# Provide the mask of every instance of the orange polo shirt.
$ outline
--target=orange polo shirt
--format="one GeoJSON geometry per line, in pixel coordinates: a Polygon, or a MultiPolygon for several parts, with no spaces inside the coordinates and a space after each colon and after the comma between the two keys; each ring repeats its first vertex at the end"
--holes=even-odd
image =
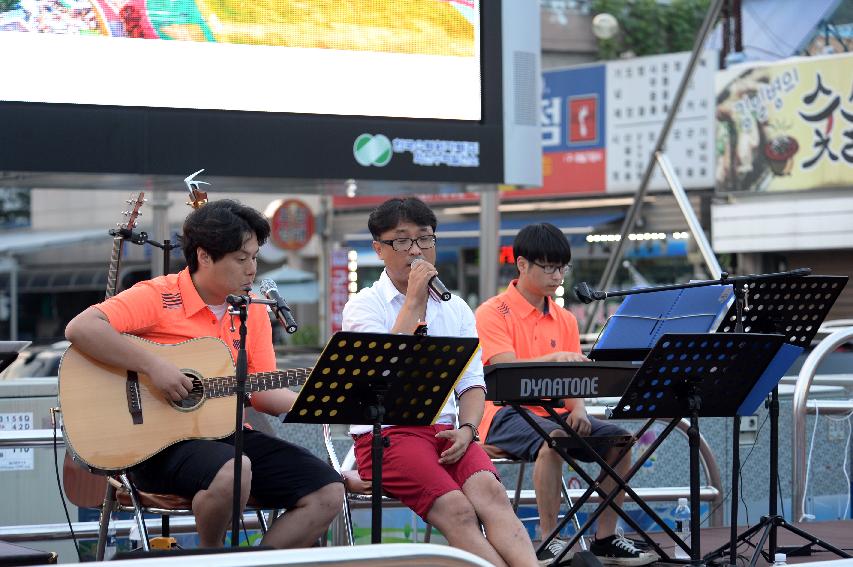
{"type": "MultiPolygon", "coordinates": [[[[544,313],[529,303],[516,288],[517,280],[513,280],[506,291],[488,300],[477,309],[475,315],[484,366],[488,364],[491,358],[498,354],[512,352],[521,361],[560,351],[581,352],[578,325],[574,315],[556,304],[551,298],[547,297],[548,312],[544,313]]],[[[499,408],[487,400],[480,428],[481,437],[485,439],[494,416],[499,408]]],[[[525,406],[538,415],[547,416],[547,412],[539,406],[525,406]]],[[[560,407],[559,411],[566,412],[560,407]]]]}
{"type": "MultiPolygon", "coordinates": [[[[189,339],[206,336],[220,338],[231,349],[232,361],[236,361],[239,342],[239,316],[234,318],[234,331],[230,331],[230,318],[227,314],[219,321],[199,295],[187,268],[176,274],[170,274],[141,282],[95,306],[106,315],[110,323],[117,331],[134,335],[160,344],[175,344],[189,339]]],[[[265,304],[251,304],[248,310],[246,347],[249,373],[275,371],[276,364],[272,341],[271,325],[265,304]]]]}

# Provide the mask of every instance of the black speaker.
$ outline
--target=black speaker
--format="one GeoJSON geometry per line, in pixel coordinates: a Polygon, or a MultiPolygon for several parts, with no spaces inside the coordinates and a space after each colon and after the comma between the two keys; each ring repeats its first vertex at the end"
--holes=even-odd
{"type": "Polygon", "coordinates": [[[0,540],[0,566],[5,567],[34,565],[53,564],[57,564],[57,554],[52,552],[47,552],[33,549],[13,544],[0,540]]]}
{"type": "Polygon", "coordinates": [[[157,549],[146,552],[140,549],[129,551],[123,551],[116,553],[112,559],[116,560],[148,558],[164,558],[181,556],[247,552],[260,551],[266,551],[276,549],[271,546],[253,546],[251,547],[232,547],[210,548],[199,548],[183,549],[179,548],[169,549],[157,549]]]}

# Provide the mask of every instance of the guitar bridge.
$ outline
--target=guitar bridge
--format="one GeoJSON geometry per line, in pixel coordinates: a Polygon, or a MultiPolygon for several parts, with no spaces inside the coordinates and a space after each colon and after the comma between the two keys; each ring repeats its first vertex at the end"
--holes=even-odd
{"type": "Polygon", "coordinates": [[[141,399],[138,376],[137,372],[128,370],[126,384],[126,394],[128,409],[134,425],[139,425],[143,423],[141,403],[141,399]]]}

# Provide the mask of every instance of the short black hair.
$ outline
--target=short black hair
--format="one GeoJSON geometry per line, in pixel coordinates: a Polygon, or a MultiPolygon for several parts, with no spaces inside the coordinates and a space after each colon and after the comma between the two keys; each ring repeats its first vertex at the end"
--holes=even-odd
{"type": "Polygon", "coordinates": [[[202,247],[210,256],[213,261],[217,261],[227,254],[241,249],[248,234],[253,233],[256,237],[259,245],[263,245],[269,237],[271,228],[267,219],[257,210],[230,199],[220,199],[206,204],[190,213],[186,218],[183,225],[181,241],[184,256],[191,274],[198,270],[197,250],[202,247]]]}
{"type": "Polygon", "coordinates": [[[414,196],[406,198],[393,198],[386,201],[371,212],[368,221],[368,227],[374,240],[378,240],[381,234],[396,227],[399,223],[407,221],[419,226],[430,226],[435,233],[437,225],[437,219],[432,210],[422,201],[414,196]]]}
{"type": "Polygon", "coordinates": [[[536,261],[543,263],[565,265],[571,261],[571,249],[568,239],[557,227],[549,223],[537,223],[526,226],[519,231],[513,243],[513,254],[515,259],[521,256],[532,262],[536,261]]]}

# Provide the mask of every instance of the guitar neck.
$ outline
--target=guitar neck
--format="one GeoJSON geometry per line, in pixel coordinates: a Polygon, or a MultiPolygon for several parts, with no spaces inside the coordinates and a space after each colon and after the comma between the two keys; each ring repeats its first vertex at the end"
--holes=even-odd
{"type": "Polygon", "coordinates": [[[105,298],[109,298],[116,294],[117,288],[117,277],[119,269],[122,248],[122,244],[124,239],[120,236],[114,237],[113,246],[108,273],[107,288],[106,286],[105,298]]]}
{"type": "MultiPolygon", "coordinates": [[[[248,374],[245,385],[247,392],[255,392],[300,385],[304,383],[311,372],[313,368],[300,368],[287,370],[248,374]]],[[[212,398],[230,396],[235,394],[236,386],[236,376],[225,376],[223,377],[212,377],[204,379],[205,389],[205,396],[212,398]]]]}

